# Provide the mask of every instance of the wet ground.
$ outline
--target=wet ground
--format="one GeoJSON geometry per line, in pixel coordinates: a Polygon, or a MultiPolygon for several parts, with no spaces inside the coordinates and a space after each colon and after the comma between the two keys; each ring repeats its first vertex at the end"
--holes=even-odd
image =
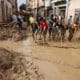
{"type": "Polygon", "coordinates": [[[74,43],[73,47],[72,44],[67,44],[67,45],[63,43],[63,46],[69,46],[67,47],[63,47],[62,49],[61,44],[62,43],[58,43],[50,42],[49,44],[45,45],[38,45],[38,44],[33,42],[32,37],[28,37],[27,40],[26,40],[19,42],[7,41],[0,41],[0,47],[7,48],[5,49],[11,50],[25,54],[26,54],[26,56],[33,58],[34,61],[37,66],[39,66],[40,72],[45,76],[45,80],[80,80],[80,49],[75,47],[77,46],[75,45],[80,45],[75,43],[74,43]]]}

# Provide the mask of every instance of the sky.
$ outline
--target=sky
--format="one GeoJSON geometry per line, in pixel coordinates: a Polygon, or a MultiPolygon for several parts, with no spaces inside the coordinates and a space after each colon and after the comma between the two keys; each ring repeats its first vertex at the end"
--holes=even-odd
{"type": "Polygon", "coordinates": [[[20,5],[24,3],[25,5],[26,1],[27,0],[17,0],[18,5],[18,9],[20,5]]]}

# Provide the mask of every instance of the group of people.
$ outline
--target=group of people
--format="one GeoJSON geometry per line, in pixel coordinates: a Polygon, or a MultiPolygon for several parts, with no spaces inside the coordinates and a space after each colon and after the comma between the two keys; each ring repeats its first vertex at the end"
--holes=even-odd
{"type": "Polygon", "coordinates": [[[32,31],[33,40],[35,40],[35,43],[38,38],[36,37],[39,36],[39,39],[42,40],[43,38],[43,42],[46,43],[47,43],[46,40],[47,33],[48,27],[48,23],[44,17],[39,16],[38,15],[36,20],[33,14],[32,14],[29,19],[31,25],[32,31]]]}
{"type": "MultiPolygon", "coordinates": [[[[47,43],[48,40],[54,40],[55,41],[60,40],[64,41],[65,36],[67,29],[69,33],[68,37],[68,41],[71,41],[74,35],[74,34],[78,29],[78,24],[75,22],[72,23],[72,16],[69,17],[65,23],[65,21],[64,17],[59,16],[55,15],[52,14],[51,17],[46,18],[41,16],[42,15],[37,15],[37,18],[35,18],[33,14],[31,14],[28,21],[29,21],[31,29],[33,40],[36,42],[38,39],[43,41],[43,43],[47,43]]],[[[13,14],[12,17],[12,18],[14,25],[18,25],[19,28],[22,29],[22,25],[24,21],[22,15],[23,14],[19,14],[17,15],[13,14]]]]}
{"type": "Polygon", "coordinates": [[[34,16],[35,15],[31,15],[30,20],[32,31],[32,35],[34,40],[36,41],[37,39],[37,34],[39,37],[39,39],[42,39],[44,43],[47,43],[48,39],[51,40],[51,39],[55,41],[59,41],[60,40],[64,41],[66,32],[67,30],[69,33],[67,40],[70,41],[71,41],[74,35],[74,34],[78,29],[79,28],[77,23],[73,22],[72,21],[72,16],[69,17],[65,23],[65,21],[64,17],[59,16],[55,15],[52,14],[51,17],[47,18],[43,17],[39,15],[38,15],[36,20],[34,16]],[[48,38],[46,37],[49,36],[48,38]]]}
{"type": "Polygon", "coordinates": [[[24,20],[23,21],[23,17],[21,13],[13,13],[12,17],[11,15],[12,24],[13,28],[18,27],[20,29],[22,29],[22,25],[24,20]]]}

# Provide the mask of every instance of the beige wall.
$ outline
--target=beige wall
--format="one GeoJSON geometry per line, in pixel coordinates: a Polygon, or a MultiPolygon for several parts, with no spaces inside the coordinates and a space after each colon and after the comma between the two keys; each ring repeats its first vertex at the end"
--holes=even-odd
{"type": "Polygon", "coordinates": [[[26,2],[27,8],[32,8],[33,9],[37,7],[37,0],[30,0],[32,1],[27,0],[26,2]]]}
{"type": "Polygon", "coordinates": [[[43,1],[41,0],[39,0],[39,6],[44,6],[45,5],[43,1]]]}
{"type": "Polygon", "coordinates": [[[0,0],[0,14],[1,18],[0,16],[0,22],[6,21],[7,18],[5,17],[6,15],[6,0],[0,0]]]}
{"type": "Polygon", "coordinates": [[[6,16],[7,14],[7,19],[10,20],[10,16],[12,15],[13,8],[12,10],[12,4],[9,2],[6,3],[7,7],[7,11],[6,16]]]}
{"type": "Polygon", "coordinates": [[[68,12],[68,18],[71,14],[73,17],[74,20],[75,10],[76,9],[80,8],[80,0],[71,0],[70,3],[69,9],[68,12]]]}
{"type": "Polygon", "coordinates": [[[32,7],[33,8],[37,8],[37,0],[33,0],[32,7]]]}
{"type": "Polygon", "coordinates": [[[17,0],[9,0],[13,9],[13,12],[17,11],[17,0]]]}
{"type": "Polygon", "coordinates": [[[30,8],[34,8],[32,9],[42,6],[44,6],[44,2],[41,0],[32,0],[30,3],[28,0],[27,1],[28,7],[30,6],[30,8]],[[29,5],[28,3],[29,2],[29,5]]]}

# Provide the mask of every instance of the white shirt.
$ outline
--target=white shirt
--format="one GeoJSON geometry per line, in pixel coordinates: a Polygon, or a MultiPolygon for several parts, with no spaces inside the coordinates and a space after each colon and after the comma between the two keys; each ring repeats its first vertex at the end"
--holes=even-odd
{"type": "Polygon", "coordinates": [[[19,15],[18,17],[21,21],[22,23],[23,21],[23,20],[22,16],[19,15]]]}
{"type": "Polygon", "coordinates": [[[17,16],[16,15],[12,15],[12,18],[13,22],[17,22],[17,16]]]}

